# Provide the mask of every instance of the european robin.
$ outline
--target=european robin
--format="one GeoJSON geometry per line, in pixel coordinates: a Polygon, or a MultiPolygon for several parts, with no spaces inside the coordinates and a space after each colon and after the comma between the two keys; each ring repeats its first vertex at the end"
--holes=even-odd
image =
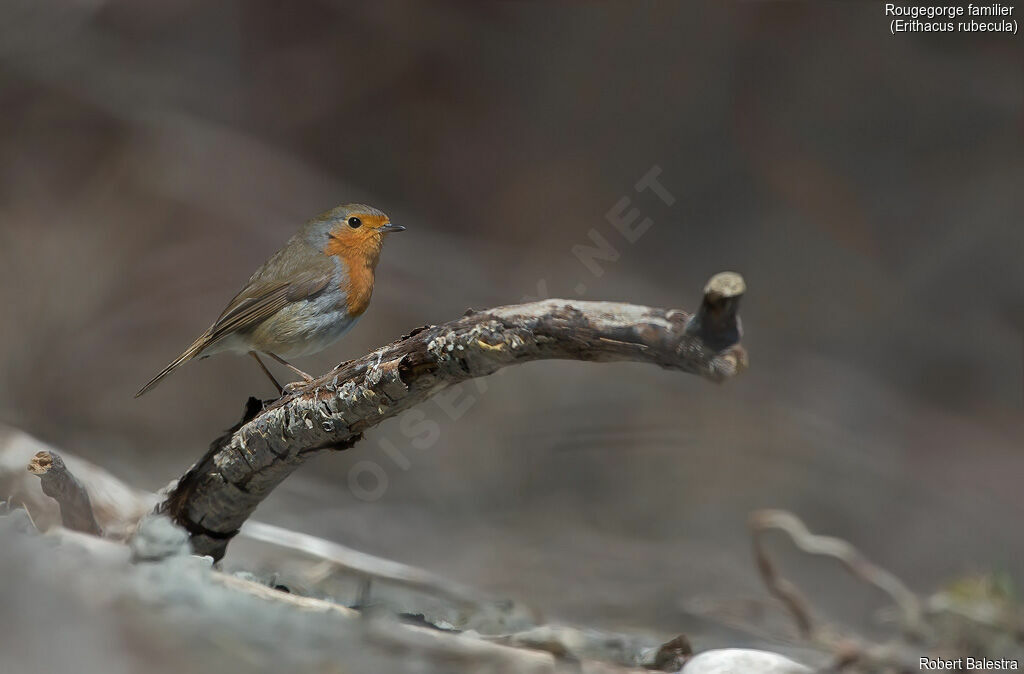
{"type": "Polygon", "coordinates": [[[230,302],[216,321],[181,354],[138,392],[135,397],[143,395],[185,362],[222,352],[247,353],[253,357],[281,394],[284,390],[259,358],[261,352],[288,367],[308,382],[313,379],[284,359],[321,352],[351,329],[368,307],[373,289],[375,272],[385,235],[406,229],[391,223],[387,215],[375,208],[361,204],[347,204],[323,213],[303,225],[291,239],[253,274],[246,285],[230,302]]]}

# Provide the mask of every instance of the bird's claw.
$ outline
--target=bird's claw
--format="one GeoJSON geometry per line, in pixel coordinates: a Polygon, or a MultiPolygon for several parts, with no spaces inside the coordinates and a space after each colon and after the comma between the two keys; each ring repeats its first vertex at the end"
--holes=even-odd
{"type": "Polygon", "coordinates": [[[313,377],[306,375],[304,379],[305,380],[288,383],[283,385],[282,390],[284,394],[290,394],[307,388],[315,381],[313,377]]]}

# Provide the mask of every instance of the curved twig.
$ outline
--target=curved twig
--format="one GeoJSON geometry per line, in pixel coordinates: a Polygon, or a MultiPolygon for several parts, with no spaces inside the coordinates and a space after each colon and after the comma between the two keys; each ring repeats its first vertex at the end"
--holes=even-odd
{"type": "Polygon", "coordinates": [[[752,513],[749,520],[755,557],[761,577],[770,593],[786,605],[803,636],[808,639],[814,636],[815,626],[806,600],[794,584],[781,576],[765,551],[762,540],[764,532],[773,529],[781,530],[790,537],[796,547],[807,554],[831,557],[839,561],[854,577],[877,588],[887,595],[900,610],[904,629],[912,636],[919,636],[927,632],[920,599],[895,575],[872,563],[847,541],[838,538],[813,534],[797,516],[785,510],[760,510],[752,513]]]}
{"type": "Polygon", "coordinates": [[[206,455],[175,484],[158,510],[168,513],[191,534],[194,551],[220,559],[228,543],[260,502],[286,477],[308,459],[324,452],[351,448],[366,430],[425,400],[449,385],[491,374],[506,366],[542,359],[564,359],[599,362],[622,361],[646,362],[720,381],[735,375],[746,366],[746,353],[738,344],[740,332],[736,311],[745,286],[740,275],[727,272],[714,276],[706,287],[702,305],[697,314],[617,303],[552,300],[472,312],[457,321],[418,329],[398,341],[340,366],[302,389],[264,406],[251,398],[241,422],[214,441],[206,455]]]}

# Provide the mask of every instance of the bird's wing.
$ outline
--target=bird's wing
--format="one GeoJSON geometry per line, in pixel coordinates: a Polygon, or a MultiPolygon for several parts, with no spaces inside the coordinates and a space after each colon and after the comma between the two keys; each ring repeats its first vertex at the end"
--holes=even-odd
{"type": "Polygon", "coordinates": [[[154,387],[165,377],[184,363],[200,355],[209,347],[234,332],[254,327],[275,314],[289,303],[312,297],[322,292],[336,275],[336,268],[332,259],[326,256],[306,256],[298,259],[278,253],[265,263],[252,277],[246,287],[235,296],[215,323],[201,335],[176,359],[167,366],[137,393],[136,398],[154,387]]]}
{"type": "Polygon", "coordinates": [[[257,281],[246,286],[230,303],[208,332],[207,346],[214,343],[229,334],[255,327],[279,311],[290,303],[313,297],[323,291],[331,281],[332,275],[316,268],[300,272],[286,281],[275,280],[257,281]]]}

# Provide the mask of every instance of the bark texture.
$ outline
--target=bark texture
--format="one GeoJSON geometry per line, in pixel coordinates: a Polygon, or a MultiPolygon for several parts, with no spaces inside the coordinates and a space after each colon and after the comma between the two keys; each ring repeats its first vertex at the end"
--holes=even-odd
{"type": "Polygon", "coordinates": [[[553,300],[468,312],[463,318],[442,325],[419,328],[395,342],[354,361],[347,362],[307,386],[266,404],[251,398],[241,421],[213,442],[204,457],[172,486],[165,501],[157,507],[189,531],[195,552],[219,559],[245,520],[276,486],[308,459],[319,454],[351,448],[367,429],[420,403],[446,387],[489,374],[509,365],[544,359],[565,359],[598,362],[625,361],[645,362],[722,381],[738,373],[746,366],[746,355],[741,346],[737,307],[745,288],[740,275],[727,272],[714,276],[706,287],[703,304],[697,314],[618,303],[553,300]]]}

